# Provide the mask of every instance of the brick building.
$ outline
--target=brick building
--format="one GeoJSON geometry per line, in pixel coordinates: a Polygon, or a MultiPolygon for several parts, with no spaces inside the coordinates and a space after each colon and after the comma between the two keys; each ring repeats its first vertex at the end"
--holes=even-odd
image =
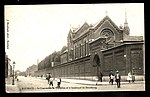
{"type": "Polygon", "coordinates": [[[124,26],[119,26],[119,27],[106,15],[101,21],[94,25],[90,25],[86,22],[80,27],[76,29],[72,28],[69,31],[67,39],[67,45],[66,47],[64,46],[61,51],[57,54],[52,54],[48,57],[42,61],[38,65],[39,68],[37,72],[37,75],[45,74],[50,72],[55,77],[59,76],[67,78],[88,79],[95,80],[96,77],[99,72],[102,72],[104,76],[108,76],[109,72],[113,70],[114,74],[117,69],[123,77],[128,75],[126,74],[130,71],[138,76],[142,76],[145,74],[144,53],[144,44],[143,37],[141,36],[130,36],[130,29],[128,25],[127,18],[125,18],[125,21],[124,26]],[[54,58],[58,58],[60,60],[55,61],[54,58]],[[52,63],[53,61],[53,65],[52,67],[52,63]]]}

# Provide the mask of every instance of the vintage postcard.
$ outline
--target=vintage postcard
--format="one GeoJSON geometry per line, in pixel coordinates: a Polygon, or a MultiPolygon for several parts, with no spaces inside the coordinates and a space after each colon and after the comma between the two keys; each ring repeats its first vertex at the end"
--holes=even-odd
{"type": "Polygon", "coordinates": [[[4,5],[5,39],[5,79],[6,93],[36,93],[63,92],[92,92],[115,91],[145,91],[145,48],[144,25],[144,3],[108,3],[106,4],[48,4],[26,5],[4,5]]]}

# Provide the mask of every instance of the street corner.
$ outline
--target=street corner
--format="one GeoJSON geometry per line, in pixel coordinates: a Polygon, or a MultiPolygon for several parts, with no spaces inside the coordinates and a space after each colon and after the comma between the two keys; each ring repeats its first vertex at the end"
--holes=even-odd
{"type": "Polygon", "coordinates": [[[6,91],[5,89],[6,93],[20,93],[20,90],[18,86],[16,85],[6,85],[6,91]]]}

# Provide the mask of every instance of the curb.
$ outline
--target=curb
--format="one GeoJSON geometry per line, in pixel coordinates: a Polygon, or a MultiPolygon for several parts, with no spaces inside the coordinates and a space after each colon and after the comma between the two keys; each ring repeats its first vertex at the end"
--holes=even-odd
{"type": "MultiPolygon", "coordinates": [[[[110,82],[104,82],[106,83],[102,82],[103,83],[99,82],[98,83],[97,85],[96,84],[96,82],[88,83],[79,83],[75,82],[63,81],[62,79],[62,82],[70,83],[81,84],[85,85],[89,85],[101,86],[104,85],[102,86],[110,85],[112,85],[108,83],[110,82]]],[[[145,84],[145,81],[136,81],[138,82],[131,83],[125,82],[121,82],[121,84],[145,84]]],[[[114,82],[113,85],[116,85],[116,82],[114,82]]]]}
{"type": "MultiPolygon", "coordinates": [[[[106,86],[106,85],[111,85],[111,84],[109,84],[110,83],[105,81],[101,83],[101,82],[98,82],[98,84],[96,85],[96,81],[89,81],[89,80],[85,80],[85,81],[84,80],[81,80],[81,81],[84,81],[83,83],[80,83],[80,82],[75,82],[75,81],[80,81],[80,80],[76,80],[76,79],[65,79],[66,80],[62,79],[62,82],[66,82],[66,83],[75,83],[75,84],[82,84],[82,85],[92,85],[92,86],[95,85],[95,86],[102,86],[103,85],[103,86],[106,86]],[[89,81],[87,84],[86,81],[89,81]],[[68,80],[68,81],[67,80],[68,80]],[[69,80],[70,80],[70,81],[69,80]],[[85,82],[85,83],[84,82],[85,82]]],[[[131,83],[128,82],[126,81],[126,82],[121,82],[121,84],[145,84],[145,81],[135,81],[134,83],[131,82],[131,83]]],[[[42,78],[38,78],[43,80],[47,80],[42,78]]],[[[116,82],[113,83],[113,85],[116,85],[116,82]]]]}

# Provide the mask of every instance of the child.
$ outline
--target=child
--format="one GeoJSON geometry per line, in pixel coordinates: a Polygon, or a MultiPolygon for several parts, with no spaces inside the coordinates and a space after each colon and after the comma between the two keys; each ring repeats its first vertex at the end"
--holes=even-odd
{"type": "Polygon", "coordinates": [[[59,76],[57,79],[57,87],[60,88],[61,80],[61,78],[59,76]]]}
{"type": "Polygon", "coordinates": [[[109,75],[110,80],[109,83],[111,83],[113,86],[114,76],[114,75],[112,71],[111,71],[109,75]]]}

